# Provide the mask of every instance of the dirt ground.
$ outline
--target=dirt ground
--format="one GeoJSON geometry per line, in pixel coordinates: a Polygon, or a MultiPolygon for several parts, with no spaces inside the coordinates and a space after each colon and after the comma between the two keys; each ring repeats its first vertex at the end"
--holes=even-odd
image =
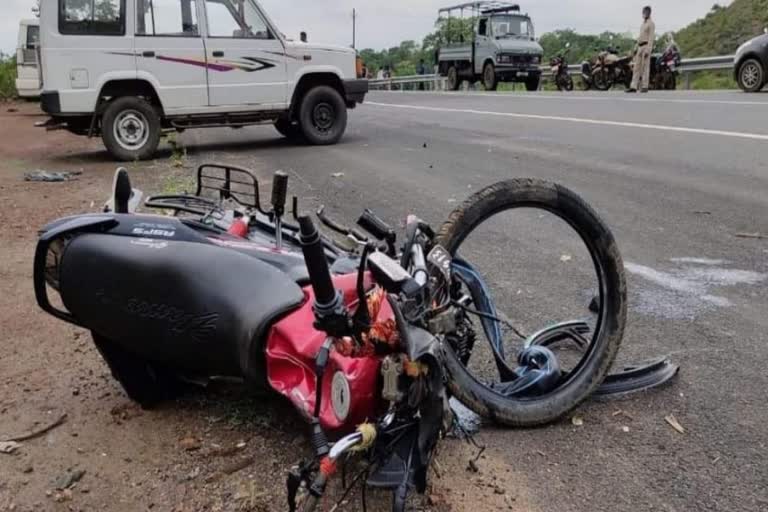
{"type": "MultiPolygon", "coordinates": [[[[65,215],[99,211],[108,194],[115,166],[97,139],[89,140],[61,132],[47,132],[32,125],[44,118],[33,103],[0,104],[0,351],[0,440],[37,430],[64,416],[64,423],[26,442],[13,454],[0,454],[0,511],[158,511],[188,512],[211,511],[285,511],[285,472],[309,452],[305,429],[290,407],[273,397],[251,397],[235,386],[219,386],[151,411],[142,411],[125,397],[99,356],[87,332],[56,320],[38,310],[32,288],[32,262],[37,230],[47,222],[65,215]],[[77,180],[64,183],[25,183],[23,173],[39,169],[81,172],[77,180]]],[[[463,441],[448,439],[442,443],[428,496],[412,501],[413,510],[532,510],[525,492],[526,482],[513,474],[489,451],[478,462],[479,472],[469,472],[466,465],[476,450],[463,441]]],[[[204,155],[181,156],[167,148],[155,161],[127,166],[136,185],[147,193],[180,189],[189,184],[195,161],[204,155]]],[[[369,510],[388,510],[386,496],[368,498],[369,510]]],[[[360,510],[358,498],[351,496],[336,510],[360,510]]],[[[267,162],[250,162],[261,172],[272,172],[267,162]]]]}

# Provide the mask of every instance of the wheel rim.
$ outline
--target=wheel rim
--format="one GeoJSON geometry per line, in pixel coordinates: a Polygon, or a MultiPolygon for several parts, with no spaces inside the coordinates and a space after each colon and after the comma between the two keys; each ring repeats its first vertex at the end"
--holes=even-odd
{"type": "Polygon", "coordinates": [[[742,82],[746,88],[751,89],[757,87],[760,81],[761,77],[760,78],[761,72],[756,63],[749,62],[742,69],[741,76],[742,82]]]}
{"type": "MultiPolygon", "coordinates": [[[[461,258],[460,253],[464,246],[481,227],[485,223],[502,213],[520,210],[539,210],[543,213],[548,213],[558,218],[566,225],[570,226],[571,232],[577,236],[581,241],[588,254],[587,260],[592,266],[595,288],[597,295],[599,311],[595,315],[588,340],[588,345],[577,362],[565,371],[561,381],[556,389],[542,396],[512,399],[519,402],[533,402],[545,400],[558,390],[570,385],[582,374],[598,348],[600,338],[605,334],[608,311],[605,302],[608,296],[606,271],[598,257],[598,250],[594,243],[584,231],[572,223],[559,212],[550,209],[543,205],[530,205],[505,208],[489,215],[478,221],[476,225],[462,238],[454,242],[451,253],[455,257],[461,258]]],[[[487,387],[489,382],[475,373],[475,369],[462,362],[461,366],[478,382],[487,387]]],[[[481,344],[482,331],[478,331],[476,344],[481,344]]],[[[455,346],[450,348],[455,351],[455,346]]]]}
{"type": "Polygon", "coordinates": [[[117,116],[113,124],[113,132],[116,142],[124,149],[131,151],[139,149],[146,145],[150,135],[149,123],[145,115],[141,112],[132,109],[123,111],[117,116]]]}
{"type": "Polygon", "coordinates": [[[316,130],[321,133],[328,133],[333,127],[336,121],[336,111],[331,104],[323,102],[318,104],[313,108],[312,119],[313,125],[316,130]]]}

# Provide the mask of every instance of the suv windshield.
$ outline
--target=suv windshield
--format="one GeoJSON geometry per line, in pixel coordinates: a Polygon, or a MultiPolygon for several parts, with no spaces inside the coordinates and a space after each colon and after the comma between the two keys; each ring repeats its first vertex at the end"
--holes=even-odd
{"type": "Polygon", "coordinates": [[[533,28],[528,18],[523,16],[507,15],[496,15],[491,18],[492,30],[492,34],[497,38],[517,37],[529,39],[534,37],[533,28]]]}

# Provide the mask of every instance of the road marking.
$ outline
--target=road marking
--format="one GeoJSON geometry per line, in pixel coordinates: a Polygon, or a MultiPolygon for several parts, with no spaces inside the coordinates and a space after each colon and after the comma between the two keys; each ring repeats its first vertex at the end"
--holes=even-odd
{"type": "Polygon", "coordinates": [[[491,116],[565,122],[640,129],[697,134],[768,141],[768,134],[763,134],[704,129],[676,126],[601,120],[597,119],[556,116],[489,111],[470,109],[460,109],[399,104],[383,103],[366,101],[363,105],[401,109],[451,113],[458,113],[491,116]]]}
{"type": "Polygon", "coordinates": [[[531,93],[520,94],[514,93],[463,92],[421,92],[399,91],[374,91],[390,94],[443,96],[464,97],[488,97],[510,99],[528,99],[578,101],[610,101],[642,103],[663,103],[696,104],[735,105],[768,107],[768,101],[717,100],[695,99],[671,99],[654,96],[643,98],[619,97],[619,94],[607,93],[602,96],[584,96],[572,94],[554,95],[531,93]]]}

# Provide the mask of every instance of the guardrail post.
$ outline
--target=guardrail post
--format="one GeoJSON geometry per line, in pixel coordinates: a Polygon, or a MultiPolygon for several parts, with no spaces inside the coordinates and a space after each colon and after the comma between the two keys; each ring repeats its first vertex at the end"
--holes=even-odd
{"type": "Polygon", "coordinates": [[[690,72],[686,72],[685,74],[684,72],[684,89],[686,90],[690,90],[691,88],[691,74],[690,72]]]}

